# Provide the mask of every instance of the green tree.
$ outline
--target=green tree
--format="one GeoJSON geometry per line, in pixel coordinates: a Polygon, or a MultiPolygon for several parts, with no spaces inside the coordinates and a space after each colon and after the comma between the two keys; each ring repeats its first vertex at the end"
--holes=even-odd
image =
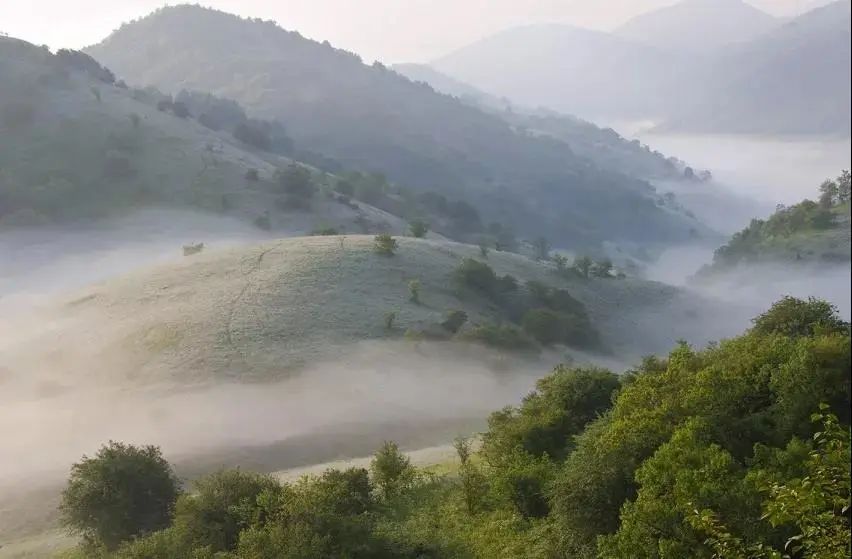
{"type": "Polygon", "coordinates": [[[421,220],[416,220],[410,223],[409,228],[412,236],[417,238],[421,238],[425,237],[429,230],[429,225],[425,222],[421,220]]]}
{"type": "Polygon", "coordinates": [[[196,480],[192,493],[181,496],[175,508],[174,528],[181,539],[192,548],[207,548],[213,552],[230,551],[236,547],[241,531],[251,525],[258,510],[258,497],[265,493],[278,491],[280,487],[277,481],[267,476],[235,470],[222,470],[196,480]]]}
{"type": "Polygon", "coordinates": [[[312,179],[310,170],[303,166],[295,163],[291,163],[282,171],[278,171],[278,182],[282,193],[300,199],[309,199],[314,195],[315,189],[312,179]]]}
{"type": "Polygon", "coordinates": [[[837,179],[838,189],[838,201],[842,204],[846,204],[850,202],[850,188],[852,188],[852,175],[849,170],[844,170],[837,179]]]}
{"type": "Polygon", "coordinates": [[[167,527],[179,492],[179,482],[168,462],[163,458],[159,448],[152,446],[139,447],[111,441],[106,445],[102,446],[94,457],[83,456],[82,460],[72,466],[67,486],[63,492],[60,507],[63,522],[72,532],[82,535],[85,541],[114,549],[122,542],[167,527]]]}
{"type": "Polygon", "coordinates": [[[390,235],[385,233],[374,236],[374,250],[379,254],[386,256],[393,256],[398,246],[398,241],[390,235]]]}
{"type": "Polygon", "coordinates": [[[613,265],[610,259],[604,258],[594,263],[591,270],[592,274],[597,277],[606,278],[612,277],[613,265]]]}
{"type": "Polygon", "coordinates": [[[848,332],[849,325],[840,318],[836,307],[826,301],[810,297],[806,301],[789,296],[785,296],[767,311],[754,319],[752,331],[762,335],[777,334],[794,337],[805,336],[811,336],[818,332],[834,332],[839,333],[848,332]]]}
{"type": "Polygon", "coordinates": [[[395,442],[385,442],[379,450],[375,453],[370,466],[373,481],[384,499],[391,499],[399,495],[411,486],[415,478],[415,470],[406,455],[402,453],[395,442]]]}
{"type": "Polygon", "coordinates": [[[549,309],[541,308],[528,310],[524,315],[522,321],[523,330],[543,345],[551,345],[563,341],[564,337],[564,332],[562,318],[558,313],[549,309]]]}

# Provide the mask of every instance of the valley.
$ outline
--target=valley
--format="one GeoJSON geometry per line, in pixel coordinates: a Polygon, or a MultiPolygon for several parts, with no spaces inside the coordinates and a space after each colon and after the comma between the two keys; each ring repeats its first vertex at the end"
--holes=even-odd
{"type": "Polygon", "coordinates": [[[785,18],[737,0],[689,0],[627,18],[612,30],[587,29],[557,20],[513,26],[429,62],[366,62],[357,54],[241,8],[150,5],[135,18],[72,48],[48,48],[0,33],[0,559],[78,559],[503,559],[778,557],[793,545],[796,558],[840,558],[848,548],[849,438],[852,245],[849,192],[849,1],[827,2],[785,18]]]}

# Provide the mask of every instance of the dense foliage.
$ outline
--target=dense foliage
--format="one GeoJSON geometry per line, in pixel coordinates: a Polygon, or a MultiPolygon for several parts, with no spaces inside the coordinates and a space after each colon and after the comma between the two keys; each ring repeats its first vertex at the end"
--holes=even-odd
{"type": "Polygon", "coordinates": [[[516,407],[509,407],[492,414],[478,450],[467,439],[455,442],[460,461],[451,474],[439,475],[415,469],[395,444],[387,443],[375,455],[370,469],[330,470],[321,476],[283,485],[272,479],[239,472],[220,472],[196,482],[195,490],[180,497],[170,528],[126,543],[109,558],[298,558],[341,557],[458,558],[756,558],[846,558],[850,551],[850,326],[837,317],[836,309],[820,301],[784,300],[756,319],[750,332],[699,351],[681,342],[665,359],[650,357],[620,377],[604,369],[559,367],[516,407]]]}
{"type": "Polygon", "coordinates": [[[743,230],[735,234],[727,244],[716,250],[712,266],[705,268],[702,273],[731,267],[739,264],[780,259],[801,261],[819,258],[823,260],[849,260],[849,234],[850,218],[849,193],[850,176],[848,171],[843,171],[837,179],[825,181],[820,188],[820,202],[806,200],[790,207],[779,207],[775,213],[767,219],[755,219],[743,230]]]}

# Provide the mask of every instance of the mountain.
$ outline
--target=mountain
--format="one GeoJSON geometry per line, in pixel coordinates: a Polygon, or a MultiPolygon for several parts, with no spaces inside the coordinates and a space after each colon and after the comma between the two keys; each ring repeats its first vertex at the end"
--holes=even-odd
{"type": "Polygon", "coordinates": [[[655,116],[663,110],[673,68],[686,63],[686,57],[605,33],[557,24],[541,24],[508,29],[460,49],[432,62],[431,66],[447,75],[498,96],[504,96],[519,104],[534,107],[540,106],[594,120],[598,117],[616,114],[634,118],[646,118],[649,111],[655,116]]]}
{"type": "Polygon", "coordinates": [[[624,174],[645,179],[682,179],[688,165],[676,158],[666,156],[637,141],[629,141],[610,128],[601,128],[590,122],[572,116],[541,108],[536,109],[514,104],[505,98],[500,99],[444,74],[426,64],[399,64],[392,68],[412,80],[427,83],[437,91],[456,97],[465,102],[498,116],[518,130],[554,138],[567,144],[573,152],[591,161],[597,167],[616,170],[624,174]]]}
{"type": "Polygon", "coordinates": [[[345,168],[384,173],[390,180],[422,191],[427,189],[462,199],[476,206],[487,220],[511,226],[525,235],[542,235],[570,245],[594,244],[601,240],[630,238],[661,242],[685,237],[696,224],[690,218],[657,208],[653,190],[647,183],[596,167],[556,139],[520,133],[499,118],[409,80],[377,63],[367,67],[357,56],[281,29],[271,22],[260,22],[193,6],[163,8],[150,16],[126,25],[87,52],[135,84],[151,84],[172,93],[184,88],[205,91],[240,102],[255,117],[281,119],[298,146],[330,157],[345,168]]]}
{"type": "Polygon", "coordinates": [[[803,133],[850,134],[852,95],[850,84],[852,80],[852,36],[850,32],[851,3],[843,0],[811,11],[750,42],[726,48],[693,75],[690,100],[671,114],[663,128],[703,132],[771,133],[790,134],[803,133]]]}
{"type": "Polygon", "coordinates": [[[616,30],[615,34],[622,38],[669,50],[685,50],[700,53],[709,53],[731,44],[749,41],[772,30],[781,23],[778,19],[755,8],[741,0],[686,0],[677,4],[637,16],[616,30]]]}
{"type": "MultiPolygon", "coordinates": [[[[451,77],[523,105],[541,106],[595,120],[648,120],[658,123],[661,129],[687,132],[848,135],[850,131],[850,67],[849,0],[842,0],[814,10],[745,41],[714,46],[713,52],[695,52],[684,48],[658,47],[622,35],[588,31],[562,25],[539,25],[509,29],[479,41],[432,62],[433,67],[451,77]]],[[[737,2],[696,0],[671,8],[676,15],[691,7],[700,21],[698,8],[712,7],[723,15],[732,8],[749,10],[737,2]]],[[[703,38],[714,33],[694,33],[703,38]]],[[[692,29],[704,29],[704,25],[695,24],[692,29]]]]}

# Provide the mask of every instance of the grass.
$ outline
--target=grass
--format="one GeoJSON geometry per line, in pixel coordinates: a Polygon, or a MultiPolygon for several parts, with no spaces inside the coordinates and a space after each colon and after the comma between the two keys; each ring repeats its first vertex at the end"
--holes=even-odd
{"type": "MultiPolygon", "coordinates": [[[[397,253],[392,259],[374,253],[371,236],[290,238],[246,248],[206,251],[190,258],[118,278],[73,295],[58,311],[65,319],[59,326],[44,333],[37,343],[57,349],[51,353],[52,367],[58,360],[72,372],[79,365],[74,356],[84,348],[68,347],[62,340],[86,337],[85,357],[116,364],[111,372],[117,382],[132,378],[142,381],[164,379],[193,382],[233,379],[259,381],[287,377],[305,365],[340,356],[352,343],[400,337],[399,332],[423,330],[440,324],[450,309],[462,310],[469,316],[465,328],[502,321],[501,310],[484,297],[469,297],[455,289],[451,275],[462,259],[478,255],[478,247],[442,241],[400,238],[397,253]],[[419,305],[410,304],[409,282],[420,281],[419,305]],[[393,331],[386,330],[384,316],[390,310],[397,312],[393,331]]],[[[636,334],[636,324],[650,308],[657,315],[676,311],[690,302],[677,289],[639,280],[608,281],[559,278],[548,267],[518,255],[494,252],[488,262],[500,274],[510,274],[522,281],[538,280],[569,290],[587,309],[605,344],[619,355],[638,356],[657,349],[636,334]]],[[[659,346],[672,342],[665,336],[659,346]]]]}

